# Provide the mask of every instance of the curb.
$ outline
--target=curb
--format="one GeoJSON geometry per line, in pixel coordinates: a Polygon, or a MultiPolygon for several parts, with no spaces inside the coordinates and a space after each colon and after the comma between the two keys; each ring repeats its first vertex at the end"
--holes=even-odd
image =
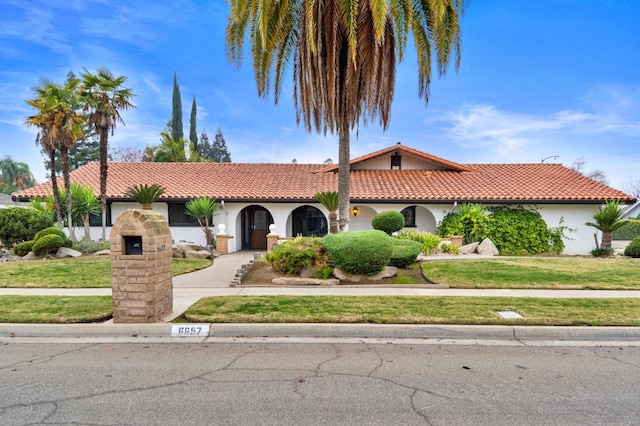
{"type": "Polygon", "coordinates": [[[5,337],[17,338],[24,337],[67,337],[86,338],[97,337],[110,338],[125,337],[262,337],[327,338],[382,338],[405,339],[471,339],[516,340],[602,341],[637,341],[640,345],[640,327],[559,327],[547,326],[419,325],[340,324],[307,324],[297,323],[275,324],[250,324],[242,323],[220,324],[170,324],[164,323],[140,324],[14,324],[0,324],[0,338],[5,337]],[[188,332],[191,329],[198,329],[197,334],[188,332]]]}

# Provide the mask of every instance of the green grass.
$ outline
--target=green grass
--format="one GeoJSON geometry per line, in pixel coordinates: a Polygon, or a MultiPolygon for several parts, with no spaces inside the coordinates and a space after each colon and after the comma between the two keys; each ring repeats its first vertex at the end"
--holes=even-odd
{"type": "MultiPolygon", "coordinates": [[[[84,256],[76,258],[66,258],[66,259],[0,263],[0,288],[106,288],[111,287],[111,278],[110,261],[109,257],[84,256]]],[[[178,275],[205,268],[212,264],[212,260],[202,259],[173,259],[173,274],[178,275]]]]}
{"type": "Polygon", "coordinates": [[[466,288],[553,289],[631,290],[640,288],[640,259],[618,258],[605,259],[568,257],[547,258],[528,257],[524,258],[505,258],[470,260],[457,260],[425,261],[422,265],[424,277],[430,282],[436,284],[445,284],[452,288],[466,288]]]}
{"type": "Polygon", "coordinates": [[[203,298],[185,312],[185,319],[192,322],[225,323],[354,323],[400,324],[542,325],[640,326],[640,299],[551,299],[529,298],[487,297],[355,296],[227,296],[203,298]],[[525,318],[509,320],[501,318],[496,311],[514,310],[525,318]]]}
{"type": "Polygon", "coordinates": [[[15,323],[75,323],[102,322],[112,317],[112,298],[108,296],[83,296],[79,297],[71,296],[14,296],[0,296],[0,323],[10,322],[15,323]]]}

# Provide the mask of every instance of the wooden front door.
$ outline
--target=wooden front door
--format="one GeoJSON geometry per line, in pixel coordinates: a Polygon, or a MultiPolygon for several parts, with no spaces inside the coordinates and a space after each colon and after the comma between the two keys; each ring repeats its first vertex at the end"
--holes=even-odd
{"type": "Polygon", "coordinates": [[[267,235],[269,232],[269,225],[274,222],[269,212],[264,208],[257,206],[252,206],[244,209],[243,220],[244,221],[243,228],[243,249],[266,250],[267,246],[267,235]]]}

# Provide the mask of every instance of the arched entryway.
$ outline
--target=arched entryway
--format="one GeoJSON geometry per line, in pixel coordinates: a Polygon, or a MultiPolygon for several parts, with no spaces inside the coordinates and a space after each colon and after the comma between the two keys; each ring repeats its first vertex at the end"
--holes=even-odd
{"type": "Polygon", "coordinates": [[[314,237],[321,237],[327,234],[328,230],[327,220],[322,212],[318,209],[312,206],[302,206],[295,209],[292,213],[292,235],[296,236],[300,235],[314,237]]]}
{"type": "Polygon", "coordinates": [[[242,240],[242,249],[262,250],[266,250],[267,244],[267,235],[269,232],[269,225],[274,223],[271,213],[263,207],[257,205],[253,205],[242,209],[241,214],[242,240]]]}

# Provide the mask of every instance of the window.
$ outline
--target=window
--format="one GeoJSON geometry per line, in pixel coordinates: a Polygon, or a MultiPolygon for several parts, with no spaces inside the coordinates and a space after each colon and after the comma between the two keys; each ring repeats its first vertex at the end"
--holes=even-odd
{"type": "Polygon", "coordinates": [[[401,155],[396,154],[391,156],[391,170],[401,170],[401,159],[402,159],[401,155]]]}
{"type": "MultiPolygon", "coordinates": [[[[102,225],[102,219],[101,212],[95,215],[90,215],[89,220],[90,226],[94,226],[101,227],[102,225]]],[[[106,209],[106,226],[112,226],[111,208],[111,204],[107,202],[106,209]]]]}
{"type": "MultiPolygon", "coordinates": [[[[186,214],[186,209],[185,207],[186,203],[168,203],[168,222],[170,226],[199,226],[197,219],[193,217],[186,214]]],[[[212,218],[210,218],[210,226],[213,226],[212,218]]]]}
{"type": "Polygon", "coordinates": [[[328,231],[327,221],[323,213],[315,207],[309,206],[303,206],[294,210],[292,214],[293,224],[293,235],[295,236],[299,235],[306,236],[320,237],[326,235],[328,231]]]}
{"type": "Polygon", "coordinates": [[[402,210],[401,213],[403,214],[405,221],[405,227],[416,227],[416,223],[415,219],[416,213],[416,206],[411,206],[402,210]]]}

